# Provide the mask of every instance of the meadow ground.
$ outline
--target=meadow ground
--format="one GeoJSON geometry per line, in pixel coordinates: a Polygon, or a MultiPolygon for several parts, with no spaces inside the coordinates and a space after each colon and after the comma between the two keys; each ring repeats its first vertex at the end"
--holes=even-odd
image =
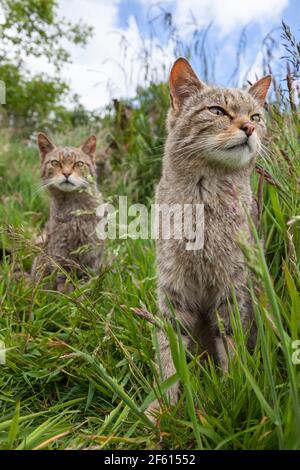
{"type": "MultiPolygon", "coordinates": [[[[37,149],[4,130],[0,133],[1,237],[2,254],[0,276],[0,339],[6,350],[6,363],[0,365],[0,448],[5,449],[191,449],[300,449],[300,408],[299,397],[300,373],[294,341],[300,339],[299,254],[300,164],[299,119],[295,111],[280,104],[271,106],[268,114],[269,136],[267,148],[258,160],[258,172],[253,176],[253,188],[257,195],[262,213],[259,234],[265,241],[265,257],[257,235],[254,247],[244,246],[245,255],[260,288],[254,303],[259,332],[258,341],[253,355],[247,352],[237,309],[232,312],[236,353],[231,360],[228,374],[224,375],[211,360],[202,361],[202,351],[186,357],[172,330],[166,326],[177,368],[177,376],[153,389],[154,357],[157,346],[154,326],[132,311],[137,307],[157,317],[154,242],[147,240],[116,240],[107,242],[105,262],[102,272],[85,285],[75,282],[75,291],[71,294],[44,291],[42,284],[32,285],[26,276],[34,256],[32,241],[47,219],[48,203],[47,195],[39,191],[39,162],[37,149]],[[183,391],[178,405],[171,409],[165,401],[157,427],[153,427],[143,412],[156,394],[163,399],[166,390],[177,377],[181,380],[183,391]]],[[[114,202],[118,195],[129,195],[129,201],[150,204],[153,198],[153,188],[159,176],[164,132],[164,117],[169,102],[166,87],[158,85],[141,92],[139,105],[130,111],[130,119],[124,124],[121,113],[109,113],[103,121],[104,134],[110,143],[111,167],[100,183],[105,199],[114,202]]],[[[57,137],[57,142],[78,145],[90,129],[57,137]]]]}

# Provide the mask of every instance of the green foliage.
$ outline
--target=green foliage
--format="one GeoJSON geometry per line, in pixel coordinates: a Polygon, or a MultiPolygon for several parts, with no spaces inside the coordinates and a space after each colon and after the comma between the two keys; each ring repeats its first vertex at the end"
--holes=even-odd
{"type": "Polygon", "coordinates": [[[57,0],[0,0],[0,11],[5,16],[0,26],[0,63],[9,62],[19,66],[25,56],[44,57],[59,70],[66,62],[70,61],[70,54],[61,44],[63,38],[74,44],[82,45],[86,45],[92,33],[92,28],[84,24],[72,24],[64,18],[56,18],[58,4],[57,0]]]}
{"type": "Polygon", "coordinates": [[[0,0],[0,11],[4,17],[0,26],[0,79],[6,84],[6,104],[0,108],[0,118],[3,125],[12,127],[18,133],[28,137],[32,132],[42,129],[60,131],[68,127],[85,124],[89,116],[78,101],[78,97],[73,97],[73,111],[68,111],[61,103],[69,92],[69,87],[59,76],[60,69],[70,60],[70,55],[66,48],[62,46],[62,39],[81,46],[86,45],[92,33],[92,29],[84,24],[73,24],[63,18],[57,18],[57,0],[27,0],[23,1],[7,0],[0,0]],[[45,57],[54,68],[56,72],[55,77],[50,77],[45,74],[31,76],[24,66],[24,62],[29,57],[45,57]]]}
{"type": "Polygon", "coordinates": [[[49,127],[49,122],[52,122],[51,127],[61,131],[69,124],[65,108],[59,103],[69,90],[67,85],[63,81],[52,80],[42,75],[37,75],[32,78],[24,75],[17,66],[9,64],[0,66],[0,74],[1,78],[6,84],[6,89],[7,99],[5,104],[0,108],[2,112],[2,120],[5,127],[13,127],[16,132],[28,135],[34,129],[44,129],[49,127]]]}
{"type": "Polygon", "coordinates": [[[61,100],[69,93],[69,88],[67,84],[62,81],[55,79],[51,79],[43,75],[37,75],[32,78],[19,70],[16,66],[9,64],[0,66],[0,77],[6,84],[6,91],[7,99],[5,105],[0,106],[0,110],[3,127],[12,127],[17,134],[27,137],[34,131],[62,132],[68,129],[72,129],[93,124],[96,125],[99,119],[96,115],[86,110],[80,103],[77,97],[74,98],[74,102],[72,111],[67,109],[61,104],[61,100]]]}
{"type": "Polygon", "coordinates": [[[169,92],[166,84],[152,84],[147,89],[137,89],[137,98],[127,102],[115,102],[108,110],[101,123],[102,133],[105,137],[107,150],[114,173],[117,177],[110,181],[110,185],[115,193],[127,195],[131,200],[146,203],[152,198],[154,188],[160,176],[161,160],[165,137],[165,125],[166,115],[169,104],[169,92]]]}

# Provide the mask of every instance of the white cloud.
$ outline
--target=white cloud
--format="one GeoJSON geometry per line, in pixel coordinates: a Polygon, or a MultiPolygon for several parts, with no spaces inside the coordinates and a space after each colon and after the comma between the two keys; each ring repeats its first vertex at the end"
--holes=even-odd
{"type": "MultiPolygon", "coordinates": [[[[152,44],[150,39],[143,39],[133,16],[129,18],[127,28],[118,27],[118,7],[119,1],[101,0],[60,0],[59,7],[59,14],[76,23],[80,19],[94,28],[94,35],[85,48],[67,45],[72,55],[73,63],[64,67],[62,74],[64,78],[71,84],[72,90],[79,94],[84,105],[90,109],[97,109],[103,107],[113,97],[126,97],[133,96],[137,85],[145,83],[146,79],[143,74],[146,57],[142,53],[143,49],[152,50],[151,55],[147,59],[154,69],[148,72],[153,74],[157,64],[159,65],[156,78],[166,78],[163,74],[163,64],[172,60],[171,50],[169,46],[163,51],[152,44]]],[[[49,73],[53,71],[45,59],[31,59],[29,63],[30,69],[35,72],[45,71],[49,73]]]]}
{"type": "MultiPolygon", "coordinates": [[[[260,33],[255,35],[255,37],[247,36],[247,49],[239,56],[239,68],[237,80],[239,86],[243,85],[247,79],[254,81],[263,74],[263,65],[262,38],[275,26],[279,26],[283,10],[289,5],[289,0],[179,0],[175,0],[175,9],[173,14],[173,18],[176,25],[180,30],[182,35],[188,38],[195,28],[195,24],[199,27],[205,27],[212,22],[214,26],[213,32],[215,36],[213,39],[218,46],[220,53],[216,59],[217,75],[222,75],[224,69],[229,76],[228,71],[230,68],[234,69],[237,58],[237,53],[236,32],[240,33],[242,28],[250,24],[255,24],[259,26],[260,33]]],[[[282,54],[280,48],[274,52],[274,59],[278,59],[282,54]]],[[[228,80],[223,74],[223,79],[228,80]]]]}
{"type": "Polygon", "coordinates": [[[206,25],[212,21],[218,27],[221,36],[232,32],[235,28],[244,26],[249,23],[254,21],[263,24],[277,20],[284,9],[288,4],[288,0],[183,0],[176,0],[176,9],[174,15],[175,22],[180,25],[190,23],[194,19],[200,25],[206,25]]]}

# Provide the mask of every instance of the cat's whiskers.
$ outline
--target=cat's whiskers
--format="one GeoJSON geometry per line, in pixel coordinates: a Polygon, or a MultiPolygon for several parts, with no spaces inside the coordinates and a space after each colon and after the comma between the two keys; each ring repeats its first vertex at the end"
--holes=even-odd
{"type": "Polygon", "coordinates": [[[261,151],[263,151],[266,156],[270,158],[274,157],[275,159],[276,157],[276,155],[262,143],[261,144],[261,151]]]}
{"type": "Polygon", "coordinates": [[[35,187],[34,191],[33,192],[33,196],[35,196],[42,192],[45,189],[50,186],[51,186],[52,182],[51,180],[45,180],[40,183],[38,183],[35,187]]]}
{"type": "MultiPolygon", "coordinates": [[[[176,147],[173,151],[173,153],[182,153],[183,150],[185,154],[186,154],[188,150],[192,149],[193,150],[200,151],[205,150],[208,148],[206,147],[211,147],[210,140],[211,137],[213,137],[213,134],[207,134],[202,137],[197,137],[197,140],[191,142],[187,145],[185,141],[185,139],[178,140],[176,147]]],[[[172,144],[174,143],[172,140],[172,144]]]]}
{"type": "Polygon", "coordinates": [[[264,144],[261,143],[261,145],[258,154],[264,159],[268,161],[269,161],[273,158],[275,158],[275,156],[270,150],[266,148],[264,144]]]}

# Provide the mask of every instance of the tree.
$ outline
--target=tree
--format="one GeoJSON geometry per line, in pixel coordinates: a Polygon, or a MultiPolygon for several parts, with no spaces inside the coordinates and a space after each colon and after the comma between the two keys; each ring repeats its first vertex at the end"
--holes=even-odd
{"type": "Polygon", "coordinates": [[[70,60],[70,54],[61,44],[62,37],[70,42],[82,46],[86,45],[92,33],[91,27],[81,23],[73,24],[65,19],[56,17],[58,4],[57,0],[0,0],[0,12],[3,16],[3,20],[0,23],[0,62],[10,62],[16,65],[20,65],[24,56],[30,56],[39,57],[44,56],[59,70],[61,66],[70,60]]]}
{"type": "Polygon", "coordinates": [[[0,0],[0,80],[4,81],[6,86],[6,105],[2,107],[2,121],[19,129],[23,126],[27,133],[33,130],[38,126],[43,126],[47,123],[55,127],[61,126],[65,109],[60,104],[63,97],[69,90],[68,85],[60,78],[59,74],[63,66],[71,61],[70,55],[66,48],[61,45],[63,39],[80,46],[85,46],[92,34],[92,28],[82,23],[73,24],[64,18],[57,16],[58,1],[54,0],[0,0]],[[26,69],[25,60],[29,57],[41,57],[45,56],[54,67],[55,73],[54,78],[44,74],[33,76],[26,69]]]}

